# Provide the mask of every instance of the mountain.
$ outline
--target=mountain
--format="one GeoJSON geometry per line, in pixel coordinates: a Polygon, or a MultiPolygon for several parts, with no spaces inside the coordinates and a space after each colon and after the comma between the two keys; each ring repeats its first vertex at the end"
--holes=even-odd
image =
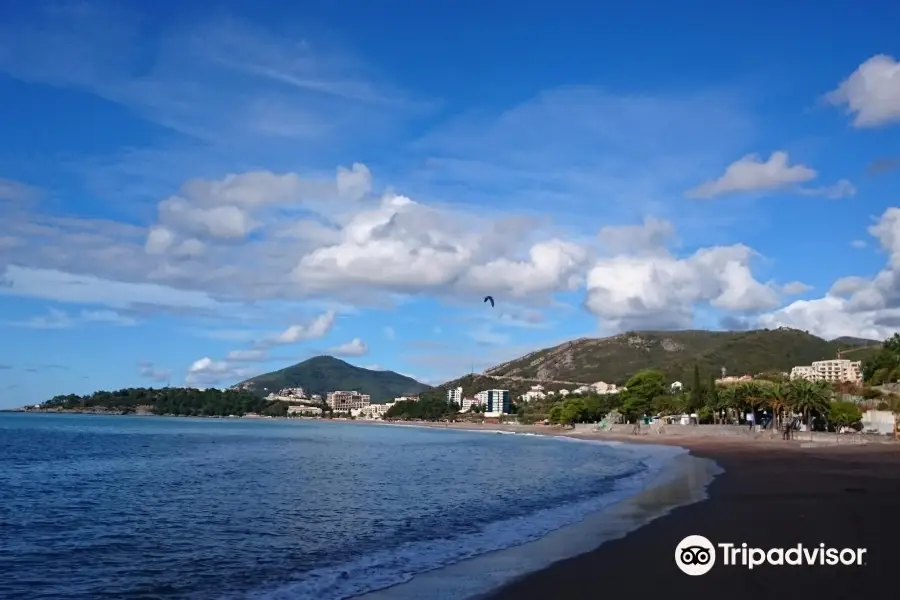
{"type": "Polygon", "coordinates": [[[765,372],[789,372],[793,366],[807,365],[816,360],[834,359],[841,350],[843,357],[854,360],[863,360],[876,351],[879,346],[863,347],[860,342],[880,343],[854,338],[828,341],[803,331],[787,328],[771,330],[737,331],[704,331],[700,330],[628,332],[607,338],[583,338],[534,352],[484,371],[484,376],[499,380],[558,381],[571,388],[571,382],[588,383],[600,381],[621,384],[640,369],[651,368],[663,371],[670,380],[691,381],[694,364],[698,364],[705,379],[711,373],[719,376],[723,367],[729,375],[755,374],[765,372]]]}
{"type": "Polygon", "coordinates": [[[373,403],[382,403],[390,401],[397,396],[417,394],[431,387],[396,372],[371,370],[355,366],[330,356],[318,356],[280,370],[260,375],[241,382],[232,388],[237,389],[246,389],[262,395],[285,388],[302,387],[307,393],[324,395],[333,390],[354,390],[371,395],[373,403]]]}
{"type": "Polygon", "coordinates": [[[833,339],[832,342],[851,348],[858,347],[880,347],[882,342],[877,340],[847,336],[844,336],[833,339]]]}

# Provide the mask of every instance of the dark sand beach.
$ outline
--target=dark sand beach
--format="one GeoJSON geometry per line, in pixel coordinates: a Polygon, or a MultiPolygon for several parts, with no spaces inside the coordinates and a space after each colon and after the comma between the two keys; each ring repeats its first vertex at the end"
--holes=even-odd
{"type": "Polygon", "coordinates": [[[657,599],[661,597],[726,599],[799,597],[830,599],[845,598],[892,597],[896,594],[896,569],[900,561],[900,519],[896,519],[900,494],[900,446],[892,444],[803,448],[801,441],[658,438],[640,440],[676,444],[689,449],[696,456],[713,459],[726,470],[709,486],[710,499],[678,509],[618,540],[607,542],[594,551],[559,563],[514,582],[490,596],[491,600],[575,600],[603,598],[657,599]],[[753,568],[716,565],[707,575],[693,577],[683,574],[674,563],[675,547],[685,536],[699,534],[715,542],[733,542],[766,549],[798,545],[835,547],[868,548],[865,566],[765,566],[753,568]]]}

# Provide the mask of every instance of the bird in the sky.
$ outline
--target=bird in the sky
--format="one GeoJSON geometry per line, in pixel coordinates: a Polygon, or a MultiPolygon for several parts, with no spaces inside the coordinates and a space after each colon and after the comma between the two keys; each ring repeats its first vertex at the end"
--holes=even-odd
{"type": "Polygon", "coordinates": [[[490,302],[491,306],[494,307],[494,300],[492,296],[487,296],[484,298],[484,302],[490,302]]]}

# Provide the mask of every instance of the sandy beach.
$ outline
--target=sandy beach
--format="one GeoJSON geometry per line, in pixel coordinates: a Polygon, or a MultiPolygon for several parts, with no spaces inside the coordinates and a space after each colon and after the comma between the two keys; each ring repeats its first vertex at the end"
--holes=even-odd
{"type": "MultiPolygon", "coordinates": [[[[725,470],[709,487],[709,499],[677,509],[618,540],[609,541],[592,552],[562,561],[510,584],[489,596],[490,600],[591,600],[601,597],[655,598],[682,593],[687,597],[718,599],[782,597],[791,594],[829,599],[889,594],[896,585],[894,569],[900,558],[900,522],[896,518],[896,504],[900,494],[900,444],[837,445],[805,444],[802,439],[792,441],[706,436],[645,436],[589,434],[576,436],[641,443],[672,444],[687,448],[693,455],[714,460],[725,470]],[[795,547],[867,548],[863,566],[760,566],[750,570],[746,567],[718,565],[705,575],[692,577],[681,572],[674,562],[675,546],[688,535],[703,535],[714,543],[729,542],[765,549],[795,547]]],[[[567,431],[541,427],[506,426],[502,429],[549,435],[572,435],[567,431]]],[[[497,429],[497,425],[457,425],[469,429],[497,429]]]]}

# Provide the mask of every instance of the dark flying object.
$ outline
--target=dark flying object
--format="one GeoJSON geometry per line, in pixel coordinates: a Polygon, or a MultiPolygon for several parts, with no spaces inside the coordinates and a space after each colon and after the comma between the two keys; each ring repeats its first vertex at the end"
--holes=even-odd
{"type": "Polygon", "coordinates": [[[484,298],[484,302],[488,302],[488,300],[493,308],[494,306],[494,300],[492,296],[487,296],[484,298]]]}

